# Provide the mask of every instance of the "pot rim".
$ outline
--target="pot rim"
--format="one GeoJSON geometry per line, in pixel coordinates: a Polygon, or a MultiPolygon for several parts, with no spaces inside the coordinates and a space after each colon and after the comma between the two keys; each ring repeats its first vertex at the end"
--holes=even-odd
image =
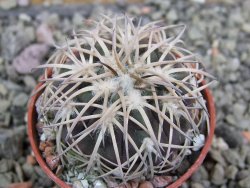
{"type": "MultiPolygon", "coordinates": [[[[209,114],[210,129],[209,133],[206,138],[205,144],[202,149],[198,157],[195,161],[186,172],[175,181],[166,187],[167,188],[173,188],[180,187],[196,170],[200,167],[206,156],[212,143],[212,140],[214,133],[216,121],[216,113],[214,101],[211,91],[207,88],[205,88],[202,92],[205,99],[206,99],[207,103],[207,107],[209,114]]],[[[41,93],[41,91],[32,96],[28,104],[28,135],[32,150],[33,150],[35,158],[42,169],[57,185],[63,188],[70,188],[71,186],[66,183],[56,176],[50,169],[47,165],[39,149],[39,144],[37,138],[36,140],[37,135],[36,126],[36,110],[35,105],[36,101],[41,93]]],[[[39,83],[36,87],[34,91],[36,91],[42,84],[43,83],[39,83]]],[[[205,85],[205,81],[202,81],[202,85],[205,85]]]]}

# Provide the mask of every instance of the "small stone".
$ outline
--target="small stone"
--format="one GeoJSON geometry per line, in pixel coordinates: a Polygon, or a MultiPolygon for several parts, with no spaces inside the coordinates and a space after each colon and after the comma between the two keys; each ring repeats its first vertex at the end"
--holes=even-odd
{"type": "Polygon", "coordinates": [[[8,91],[8,90],[4,84],[0,83],[0,96],[4,97],[5,96],[7,95],[8,91]]]}
{"type": "Polygon", "coordinates": [[[27,103],[29,98],[27,94],[25,93],[20,93],[14,98],[13,103],[13,105],[16,106],[25,106],[27,103]]]}
{"type": "Polygon", "coordinates": [[[223,157],[225,158],[228,163],[239,167],[242,168],[245,166],[244,161],[242,161],[242,159],[240,157],[238,152],[234,150],[228,149],[230,150],[226,150],[222,152],[223,157]]]}
{"type": "Polygon", "coordinates": [[[141,13],[144,14],[148,14],[152,12],[152,8],[149,6],[143,6],[141,10],[141,13]]]}
{"type": "Polygon", "coordinates": [[[46,24],[44,23],[42,24],[37,28],[36,33],[37,41],[43,43],[47,44],[48,45],[53,45],[54,43],[53,34],[51,28],[46,24]]]}
{"type": "Polygon", "coordinates": [[[143,181],[145,182],[140,183],[139,188],[154,188],[153,184],[152,183],[148,181],[143,181]]]}
{"type": "Polygon", "coordinates": [[[0,8],[7,10],[17,7],[15,6],[17,5],[16,0],[1,0],[0,3],[0,8]]]}
{"type": "Polygon", "coordinates": [[[170,176],[154,176],[153,180],[151,180],[151,183],[156,187],[164,187],[171,183],[173,180],[174,179],[170,176]]]}
{"type": "Polygon", "coordinates": [[[230,51],[231,52],[233,52],[235,50],[236,46],[236,40],[228,39],[230,40],[225,40],[223,43],[222,41],[223,47],[224,48],[230,51]]]}
{"type": "Polygon", "coordinates": [[[242,170],[238,172],[236,176],[236,178],[239,182],[239,180],[243,180],[243,179],[247,178],[247,177],[249,174],[250,173],[249,170],[242,170]]]}
{"type": "Polygon", "coordinates": [[[107,185],[101,180],[98,179],[94,181],[93,186],[95,188],[107,188],[107,185]]]}
{"type": "Polygon", "coordinates": [[[18,25],[13,25],[6,28],[6,29],[2,34],[2,38],[1,42],[2,50],[3,57],[7,60],[13,60],[16,55],[23,49],[29,45],[35,38],[34,28],[30,26],[26,27],[28,26],[25,27],[21,24],[16,24],[18,25]]]}
{"type": "Polygon", "coordinates": [[[200,182],[202,180],[208,180],[208,173],[205,167],[204,166],[200,166],[198,170],[199,171],[197,171],[193,174],[191,178],[193,180],[191,181],[200,182]]]}
{"type": "Polygon", "coordinates": [[[30,89],[34,89],[36,85],[36,83],[35,79],[31,76],[27,75],[25,75],[23,79],[25,86],[30,89]]]}
{"type": "Polygon", "coordinates": [[[230,61],[229,62],[229,67],[231,71],[235,71],[238,70],[239,66],[240,68],[240,60],[238,58],[234,58],[230,61]]]}
{"type": "Polygon", "coordinates": [[[204,37],[201,31],[196,27],[191,27],[191,28],[188,33],[189,38],[192,40],[198,40],[204,38],[204,37]]]}
{"type": "Polygon", "coordinates": [[[28,164],[35,165],[37,162],[34,156],[33,155],[29,155],[26,157],[26,161],[28,164]]]}
{"type": "Polygon", "coordinates": [[[78,180],[73,182],[73,187],[71,188],[85,188],[81,185],[83,184],[78,180]]]}
{"type": "Polygon", "coordinates": [[[60,25],[60,18],[58,14],[54,13],[52,14],[50,14],[46,19],[45,21],[44,19],[44,23],[48,25],[48,26],[54,30],[56,28],[60,25]]]}
{"type": "Polygon", "coordinates": [[[250,176],[246,177],[246,178],[241,180],[241,181],[238,182],[238,184],[240,188],[250,188],[250,176]]]}
{"type": "Polygon", "coordinates": [[[11,103],[9,100],[6,100],[0,99],[0,105],[1,103],[0,108],[0,113],[5,113],[8,109],[10,107],[11,103]]]}
{"type": "Polygon", "coordinates": [[[204,188],[204,186],[202,184],[198,183],[194,182],[196,183],[191,183],[191,188],[204,188]]]}
{"type": "Polygon", "coordinates": [[[222,152],[220,152],[216,150],[211,150],[209,153],[210,157],[215,161],[219,163],[223,166],[226,166],[226,162],[221,153],[222,152]]]}
{"type": "Polygon", "coordinates": [[[3,173],[5,174],[0,174],[0,183],[1,187],[8,187],[9,184],[13,182],[13,177],[12,173],[3,173]]]}
{"type": "Polygon", "coordinates": [[[17,4],[21,7],[25,7],[29,5],[30,4],[30,0],[17,0],[17,4]]]}
{"type": "Polygon", "coordinates": [[[41,64],[43,59],[46,55],[47,54],[49,49],[48,45],[44,44],[32,44],[23,50],[13,61],[13,65],[15,69],[18,73],[25,74],[30,74],[32,69],[35,68],[41,64]]]}
{"type": "Polygon", "coordinates": [[[240,132],[227,125],[224,124],[216,128],[215,132],[217,136],[221,137],[223,138],[230,148],[235,148],[241,146],[243,143],[243,138],[240,132]]]}
{"type": "Polygon", "coordinates": [[[168,20],[173,22],[177,20],[178,20],[178,15],[175,9],[169,9],[171,10],[167,13],[166,18],[168,20]]]}
{"type": "Polygon", "coordinates": [[[19,20],[23,21],[28,23],[31,22],[32,18],[28,15],[24,13],[21,13],[19,16],[19,20]]]}
{"type": "Polygon", "coordinates": [[[15,165],[15,171],[20,182],[23,182],[24,180],[23,172],[21,167],[19,163],[16,162],[15,165]]]}
{"type": "Polygon", "coordinates": [[[246,23],[242,25],[242,30],[247,33],[249,34],[250,32],[250,24],[248,23],[246,23]]]}
{"type": "Polygon", "coordinates": [[[228,179],[230,179],[234,180],[238,172],[238,168],[235,166],[231,165],[227,167],[226,166],[225,175],[228,179]]]}
{"type": "Polygon", "coordinates": [[[50,168],[52,170],[56,169],[58,167],[60,159],[59,158],[59,157],[52,155],[48,155],[50,156],[46,156],[46,162],[50,168]]]}
{"type": "Polygon", "coordinates": [[[83,26],[83,20],[84,20],[83,16],[79,13],[74,13],[72,20],[73,25],[77,27],[83,26]]]}
{"type": "Polygon", "coordinates": [[[224,139],[220,137],[218,139],[216,136],[213,138],[212,147],[214,148],[221,151],[224,150],[230,149],[229,148],[228,144],[224,141],[224,139]]]}
{"type": "Polygon", "coordinates": [[[84,180],[80,180],[81,183],[83,188],[88,188],[89,186],[89,184],[87,180],[85,178],[84,180]]]}
{"type": "Polygon", "coordinates": [[[25,177],[31,177],[34,173],[34,168],[31,164],[27,163],[26,163],[22,165],[22,169],[25,177]]]}
{"type": "Polygon", "coordinates": [[[13,160],[3,159],[0,161],[0,173],[5,173],[9,171],[11,171],[14,166],[14,161],[13,160]]]}
{"type": "Polygon", "coordinates": [[[54,150],[54,148],[52,147],[46,147],[44,151],[45,158],[46,157],[47,157],[53,154],[54,150]]]}
{"type": "Polygon", "coordinates": [[[162,12],[160,11],[156,11],[158,12],[153,12],[151,15],[152,20],[158,20],[162,18],[162,12]]]}
{"type": "Polygon", "coordinates": [[[23,139],[26,132],[26,126],[20,126],[11,130],[1,129],[0,130],[0,157],[5,157],[11,159],[16,159],[20,157],[22,155],[23,151],[23,139]]]}
{"type": "Polygon", "coordinates": [[[217,163],[214,167],[211,173],[211,180],[213,184],[218,185],[223,185],[221,184],[225,183],[226,179],[225,181],[224,176],[225,174],[223,166],[217,163]]]}

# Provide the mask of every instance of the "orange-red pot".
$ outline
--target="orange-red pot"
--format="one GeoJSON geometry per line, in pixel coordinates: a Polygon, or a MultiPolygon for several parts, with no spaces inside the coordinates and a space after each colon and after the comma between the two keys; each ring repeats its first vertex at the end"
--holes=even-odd
{"type": "MultiPolygon", "coordinates": [[[[37,161],[43,170],[59,187],[64,188],[70,188],[70,186],[56,176],[50,169],[45,162],[39,149],[39,139],[38,134],[36,128],[37,119],[37,115],[35,105],[35,103],[41,92],[35,95],[30,99],[28,107],[28,134],[31,145],[33,151],[37,161]]],[[[216,122],[216,118],[215,107],[212,94],[208,88],[207,88],[203,90],[204,99],[205,98],[207,102],[207,108],[210,115],[209,120],[210,118],[210,132],[208,136],[206,137],[206,141],[204,146],[202,149],[200,154],[194,163],[181,177],[171,184],[166,187],[169,188],[176,188],[180,186],[199,168],[208,152],[211,145],[215,127],[216,122]]],[[[40,85],[41,87],[41,83],[37,85],[36,90],[40,85]]],[[[205,82],[202,83],[205,84],[205,82]]]]}

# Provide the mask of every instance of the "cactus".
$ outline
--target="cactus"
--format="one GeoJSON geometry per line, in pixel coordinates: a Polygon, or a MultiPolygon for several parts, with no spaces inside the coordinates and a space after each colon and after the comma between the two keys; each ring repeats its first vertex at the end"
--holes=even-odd
{"type": "Polygon", "coordinates": [[[211,79],[207,84],[201,84],[205,78],[213,78],[210,74],[206,73],[202,64],[195,55],[183,47],[181,37],[185,29],[185,25],[177,25],[163,26],[159,21],[141,25],[141,20],[135,20],[126,16],[117,16],[113,18],[103,15],[101,21],[94,21],[92,30],[82,30],[78,32],[73,32],[71,39],[67,40],[65,46],[59,47],[46,64],[40,65],[37,69],[45,69],[44,77],[41,79],[42,85],[36,92],[42,92],[36,104],[39,120],[43,122],[43,139],[54,139],[56,144],[55,154],[63,167],[72,166],[76,169],[80,169],[86,176],[95,174],[96,177],[102,177],[105,181],[127,182],[131,180],[151,179],[156,175],[162,175],[171,174],[181,163],[185,157],[200,149],[204,143],[205,137],[209,132],[209,115],[206,108],[206,102],[202,95],[202,90],[212,83],[211,79]]]}

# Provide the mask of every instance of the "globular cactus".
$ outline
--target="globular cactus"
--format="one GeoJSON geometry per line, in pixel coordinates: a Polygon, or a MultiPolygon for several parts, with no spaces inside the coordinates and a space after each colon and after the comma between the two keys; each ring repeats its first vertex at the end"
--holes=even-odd
{"type": "Polygon", "coordinates": [[[183,47],[181,37],[185,29],[185,25],[178,25],[162,26],[159,21],[141,25],[141,20],[134,20],[125,16],[111,18],[104,15],[102,21],[94,22],[92,30],[82,30],[77,33],[73,32],[72,38],[68,40],[65,46],[59,47],[46,64],[38,67],[45,69],[42,86],[37,90],[42,92],[36,104],[39,118],[43,123],[43,128],[45,135],[45,139],[56,139],[56,153],[63,167],[70,165],[82,170],[86,175],[94,173],[108,181],[125,182],[132,180],[150,179],[155,175],[164,175],[172,173],[181,163],[183,159],[194,151],[199,150],[203,145],[205,137],[209,132],[209,117],[206,107],[206,102],[202,95],[202,90],[213,82],[202,83],[205,78],[213,78],[205,72],[201,63],[193,54],[183,47]]]}

